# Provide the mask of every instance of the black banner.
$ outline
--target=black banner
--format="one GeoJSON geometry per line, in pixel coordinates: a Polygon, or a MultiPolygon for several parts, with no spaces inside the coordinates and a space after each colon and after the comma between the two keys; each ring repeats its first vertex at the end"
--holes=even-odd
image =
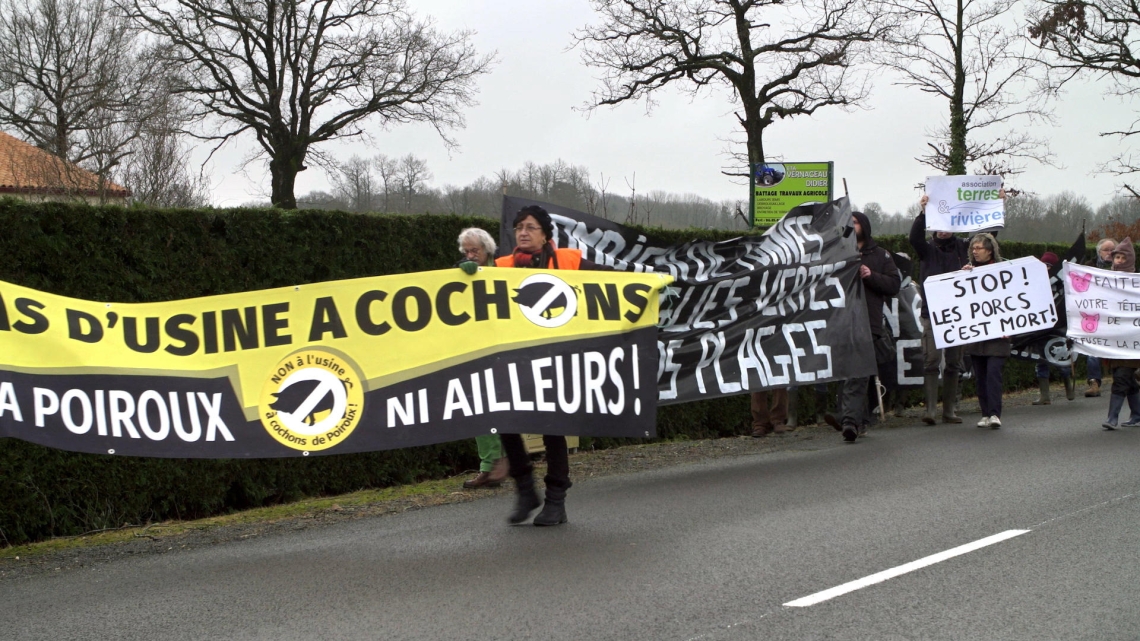
{"type": "Polygon", "coordinates": [[[583,250],[583,258],[624,271],[668,273],[674,277],[675,298],[662,304],[658,326],[658,390],[661,405],[761,390],[875,375],[876,367],[862,283],[857,277],[860,264],[851,222],[850,206],[846,198],[829,203],[796,207],[764,234],[718,242],[696,240],[671,246],[622,225],[571,209],[521,198],[503,197],[501,250],[508,253],[515,244],[511,224],[516,213],[525,206],[540,205],[552,214],[556,246],[583,250]]]}
{"type": "Polygon", "coordinates": [[[655,405],[653,327],[630,332],[526,347],[474,359],[370,391],[355,400],[350,392],[363,384],[345,363],[330,362],[319,365],[339,375],[329,379],[350,389],[343,409],[329,393],[308,411],[319,416],[338,411],[328,428],[307,431],[288,424],[288,413],[323,393],[320,377],[310,377],[275,394],[272,415],[248,419],[230,381],[224,374],[216,378],[87,374],[33,374],[0,370],[0,430],[0,434],[71,451],[133,456],[207,458],[253,458],[350,453],[417,446],[462,439],[489,433],[533,431],[549,434],[645,438],[655,436],[655,405]]]}
{"type": "Polygon", "coordinates": [[[913,387],[922,385],[924,362],[922,347],[921,309],[923,303],[917,285],[909,275],[909,271],[904,271],[901,289],[898,295],[884,303],[884,318],[895,343],[897,374],[896,387],[913,387]]]}

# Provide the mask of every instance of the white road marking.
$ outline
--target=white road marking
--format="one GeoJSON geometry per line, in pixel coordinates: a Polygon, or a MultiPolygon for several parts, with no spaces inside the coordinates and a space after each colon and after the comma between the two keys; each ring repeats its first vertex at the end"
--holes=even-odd
{"type": "Polygon", "coordinates": [[[957,556],[965,554],[1012,538],[1027,533],[1032,530],[1009,530],[908,563],[795,600],[782,604],[787,607],[808,607],[844,594],[867,587],[957,556]]]}

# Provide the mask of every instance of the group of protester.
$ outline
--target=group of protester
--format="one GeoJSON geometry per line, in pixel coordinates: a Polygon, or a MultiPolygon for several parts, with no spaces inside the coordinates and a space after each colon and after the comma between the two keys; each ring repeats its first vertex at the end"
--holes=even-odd
{"type": "MultiPolygon", "coordinates": [[[[874,242],[870,220],[861,212],[853,212],[853,226],[860,258],[859,277],[862,282],[879,376],[851,379],[840,382],[836,413],[821,416],[851,443],[866,432],[873,416],[869,405],[885,391],[877,379],[894,381],[895,349],[883,318],[884,303],[899,293],[903,278],[889,251],[874,242]]],[[[1003,366],[1012,353],[1009,336],[939,350],[934,342],[928,309],[922,306],[922,330],[924,408],[923,423],[936,424],[938,402],[941,395],[943,423],[960,424],[964,420],[956,413],[961,375],[969,366],[974,374],[982,417],[976,425],[980,428],[1000,429],[1002,412],[1003,366]]],[[[543,435],[546,454],[545,501],[541,501],[535,488],[532,464],[519,432],[482,435],[476,439],[481,464],[479,475],[463,483],[464,488],[498,487],[509,475],[517,486],[516,504],[507,521],[520,525],[542,506],[532,523],[538,527],[566,523],[565,497],[570,485],[567,442],[565,436],[543,435]]],[[[586,270],[609,269],[582,258],[581,251],[554,247],[552,218],[542,207],[528,206],[518,212],[513,222],[516,246],[512,253],[495,259],[496,243],[486,231],[476,228],[464,229],[458,238],[459,248],[464,257],[457,266],[472,275],[482,266],[586,270]]],[[[967,241],[949,232],[935,231],[928,239],[924,212],[915,218],[909,237],[920,264],[919,292],[925,300],[924,283],[933,276],[1002,262],[997,233],[978,233],[967,241]]],[[[1140,426],[1140,386],[1135,377],[1140,361],[1104,361],[1088,358],[1089,397],[1100,396],[1102,369],[1113,374],[1108,416],[1102,427],[1115,430],[1125,401],[1132,414],[1123,426],[1140,426]]],[[[795,411],[789,412],[789,398],[796,398],[795,388],[754,392],[751,399],[752,436],[759,437],[786,432],[796,427],[795,411]]],[[[1108,238],[1098,243],[1094,265],[1119,271],[1135,272],[1135,255],[1130,238],[1118,243],[1108,238]]],[[[1039,362],[1037,372],[1042,394],[1035,404],[1050,404],[1048,365],[1039,362]]],[[[1070,365],[1062,370],[1068,399],[1073,400],[1075,393],[1070,365]]],[[[1048,263],[1059,263],[1057,255],[1047,252],[1041,259],[1048,263]]],[[[813,387],[813,393],[826,393],[826,385],[813,387]]],[[[920,203],[924,211],[927,199],[924,194],[920,203]]]]}
{"type": "MultiPolygon", "coordinates": [[[[922,335],[924,407],[922,421],[930,426],[937,423],[938,400],[942,398],[942,422],[955,425],[964,422],[956,413],[961,375],[968,370],[973,372],[982,416],[976,425],[980,428],[1001,429],[1003,366],[1011,354],[1012,342],[1007,336],[938,350],[933,337],[929,309],[922,305],[922,335]]],[[[893,370],[895,351],[882,318],[883,302],[898,293],[901,277],[889,253],[875,244],[867,217],[857,211],[852,215],[861,258],[860,277],[863,283],[879,379],[890,382],[896,380],[893,370]]],[[[997,233],[979,232],[967,241],[950,232],[935,231],[927,238],[925,208],[929,197],[923,196],[908,238],[920,262],[919,286],[921,298],[926,299],[924,285],[930,277],[1002,262],[997,233]]],[[[1140,361],[1087,358],[1088,386],[1085,397],[1100,397],[1103,369],[1112,372],[1113,380],[1107,418],[1102,427],[1111,431],[1119,426],[1140,427],[1140,384],[1136,377],[1140,361]],[[1126,401],[1131,414],[1128,420],[1119,424],[1119,415],[1126,401]]],[[[842,433],[845,441],[852,442],[865,433],[870,422],[869,404],[881,397],[892,385],[879,386],[863,378],[841,383],[836,413],[823,414],[818,417],[842,433]]],[[[762,437],[796,428],[795,408],[788,409],[787,394],[770,391],[752,393],[753,437],[762,437]],[[769,396],[778,400],[770,413],[766,407],[769,396]]],[[[1096,255],[1089,265],[1125,272],[1135,272],[1135,253],[1130,237],[1118,242],[1107,237],[1098,243],[1096,255]]],[[[1041,393],[1033,405],[1051,405],[1049,364],[1040,360],[1035,367],[1041,393]]],[[[1060,369],[1068,400],[1074,400],[1076,392],[1071,364],[1060,369]]],[[[1046,252],[1040,259],[1055,270],[1061,261],[1054,252],[1046,252]]],[[[821,392],[826,394],[826,384],[815,387],[817,403],[821,392]]],[[[794,399],[798,392],[792,388],[789,395],[794,399]]]]}

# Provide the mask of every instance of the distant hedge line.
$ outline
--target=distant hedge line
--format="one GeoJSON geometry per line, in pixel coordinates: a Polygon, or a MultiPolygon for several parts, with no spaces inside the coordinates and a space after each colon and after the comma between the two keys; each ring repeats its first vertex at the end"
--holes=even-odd
{"type": "MultiPolygon", "coordinates": [[[[330,280],[446,268],[458,259],[455,240],[460,229],[477,225],[498,238],[498,221],[458,216],[359,215],[338,212],[253,209],[203,210],[157,210],[50,203],[32,204],[6,199],[0,201],[0,280],[75,298],[124,302],[150,302],[230,293],[330,280]]],[[[474,445],[465,441],[404,450],[322,457],[257,460],[186,460],[123,458],[62,452],[11,439],[0,439],[0,545],[11,545],[132,523],[193,518],[320,495],[382,487],[453,475],[478,466],[474,445]]],[[[747,433],[750,421],[746,395],[661,408],[657,426],[661,439],[721,437],[747,433]]],[[[695,238],[721,240],[732,234],[707,230],[652,230],[656,237],[677,243],[695,238]]],[[[1066,249],[1057,245],[1002,243],[1002,255],[1012,257],[1066,249]]],[[[1032,369],[1024,363],[1007,368],[1008,389],[1033,385],[1032,369]]],[[[892,250],[909,251],[905,237],[879,239],[892,250]]],[[[614,439],[586,439],[584,446],[607,447],[620,443],[614,439]]]]}

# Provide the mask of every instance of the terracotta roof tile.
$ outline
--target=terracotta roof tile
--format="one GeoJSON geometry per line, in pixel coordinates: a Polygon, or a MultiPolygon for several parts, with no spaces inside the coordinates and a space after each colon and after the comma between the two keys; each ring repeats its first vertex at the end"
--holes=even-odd
{"type": "MultiPolygon", "coordinates": [[[[44,194],[59,193],[73,193],[86,196],[98,195],[99,181],[97,176],[47,152],[0,131],[0,193],[44,194]]],[[[129,191],[117,184],[109,182],[105,184],[105,196],[124,197],[129,195],[129,191]]]]}

